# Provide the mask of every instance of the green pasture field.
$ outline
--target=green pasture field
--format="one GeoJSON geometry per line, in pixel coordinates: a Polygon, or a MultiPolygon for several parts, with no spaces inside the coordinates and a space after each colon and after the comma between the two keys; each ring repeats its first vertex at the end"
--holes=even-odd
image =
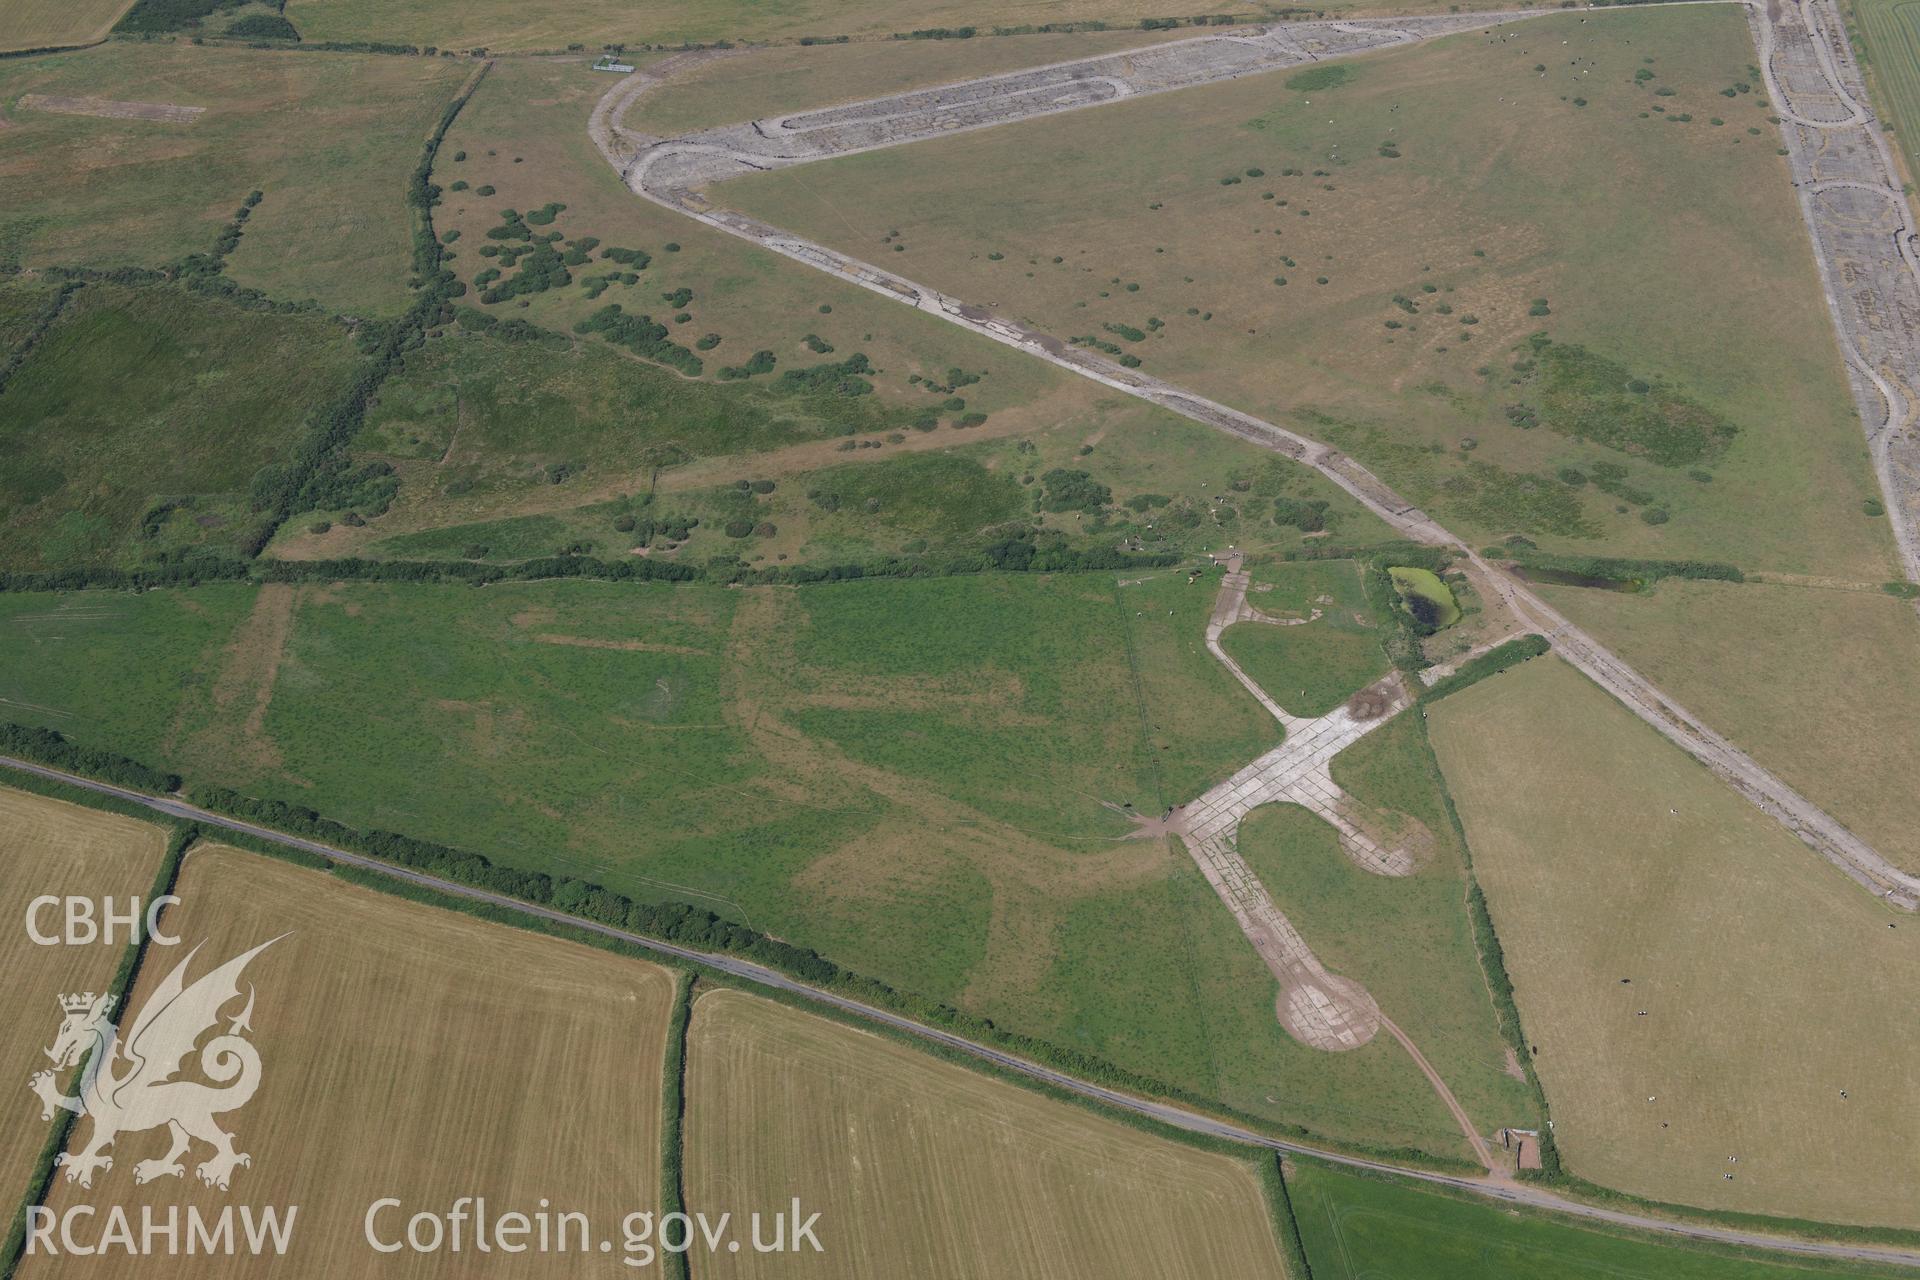
{"type": "Polygon", "coordinates": [[[1466,537],[1523,533],[1545,546],[1629,555],[1698,556],[1877,580],[1890,572],[1886,530],[1857,514],[1874,482],[1777,140],[1750,66],[1755,56],[1742,14],[1719,6],[1559,15],[1350,61],[1303,78],[1282,72],[736,179],[709,193],[717,200],[1062,336],[1113,342],[1139,357],[1146,370],[1341,446],[1466,537]]]}
{"type": "Polygon", "coordinates": [[[37,281],[21,281],[16,279],[0,283],[0,353],[10,355],[30,336],[45,308],[53,298],[54,290],[37,281]]]}
{"type": "Polygon", "coordinates": [[[0,594],[0,643],[7,657],[0,665],[0,719],[51,726],[84,744],[159,757],[174,754],[181,708],[221,668],[223,648],[253,603],[254,588],[216,583],[189,592],[28,594],[0,594]]]}
{"type": "Polygon", "coordinates": [[[1920,758],[1920,685],[1908,675],[1920,668],[1920,621],[1911,605],[1875,589],[1850,590],[1768,583],[1725,584],[1671,579],[1646,594],[1559,587],[1543,588],[1544,597],[1685,706],[1904,868],[1920,873],[1920,790],[1912,784],[1920,758]]]}
{"type": "Polygon", "coordinates": [[[18,50],[74,44],[103,39],[131,4],[131,0],[40,0],[13,0],[0,15],[0,51],[18,50]]]}
{"type": "Polygon", "coordinates": [[[126,562],[160,550],[192,544],[223,547],[245,538],[255,521],[244,498],[259,467],[284,457],[301,438],[311,411],[343,390],[360,360],[344,327],[315,315],[265,315],[167,286],[142,287],[90,284],[80,289],[0,394],[0,564],[19,569],[126,562]],[[194,502],[143,532],[143,515],[159,501],[189,497],[194,502]]]}
{"type": "MultiPolygon", "coordinates": [[[[360,458],[394,465],[402,483],[392,509],[361,526],[304,519],[283,527],[269,554],[292,559],[367,554],[412,558],[462,557],[479,546],[488,560],[521,560],[571,546],[619,557],[642,540],[614,526],[625,517],[698,519],[687,541],[647,552],[702,564],[714,555],[737,555],[755,564],[852,562],[888,555],[968,552],[1034,520],[1080,544],[1197,553],[1224,543],[1277,550],[1300,545],[1307,533],[1273,518],[1286,502],[1312,504],[1329,532],[1364,541],[1390,536],[1373,516],[1311,471],[1137,401],[1071,382],[1047,402],[1055,414],[1042,424],[1019,412],[993,413],[984,424],[960,428],[949,410],[927,415],[947,397],[903,379],[883,396],[796,391],[777,381],[693,381],[590,340],[559,336],[510,341],[453,329],[431,341],[384,384],[355,447],[360,458]],[[1108,489],[1108,505],[1091,511],[1034,511],[1051,471],[1080,470],[1108,489]],[[753,532],[730,537],[727,526],[743,519],[753,532]]],[[[1002,377],[990,371],[966,396],[1002,377]]]]}
{"type": "MultiPolygon", "coordinates": [[[[1389,835],[1426,845],[1422,867],[1409,878],[1381,877],[1359,869],[1343,852],[1331,825],[1297,805],[1274,805],[1255,810],[1241,828],[1238,850],[1329,969],[1360,981],[1429,1058],[1485,1135],[1504,1127],[1537,1128],[1540,1120],[1530,1090],[1503,1040],[1477,952],[1466,905],[1466,861],[1445,813],[1440,782],[1417,715],[1404,714],[1336,757],[1333,776],[1389,835]]],[[[1399,1046],[1383,1035],[1362,1053],[1377,1053],[1404,1067],[1412,1085],[1425,1085],[1399,1046]]]]}
{"type": "Polygon", "coordinates": [[[343,820],[473,848],[508,864],[589,878],[642,899],[688,899],[879,977],[1278,1123],[1298,1123],[1334,1137],[1464,1155],[1456,1128],[1404,1059],[1316,1053],[1289,1040],[1274,1017],[1274,983],[1185,853],[1165,840],[1129,840],[1124,805],[1149,814],[1194,796],[1278,740],[1257,705],[1197,646],[1217,579],[1169,572],[1121,587],[1113,574],[1004,575],[739,590],[577,582],[472,587],[357,583],[5,598],[26,619],[0,626],[6,714],[214,782],[322,810],[343,820]],[[57,661],[64,638],[86,641],[74,661],[57,661]],[[110,610],[84,633],[73,618],[110,610]]]}
{"type": "Polygon", "coordinates": [[[1595,1230],[1564,1216],[1520,1213],[1482,1201],[1302,1159],[1287,1161],[1286,1178],[1293,1209],[1316,1280],[1479,1280],[1491,1276],[1527,1277],[1531,1280],[1789,1280],[1809,1276],[1902,1274],[1897,1268],[1823,1263],[1757,1251],[1743,1252],[1679,1244],[1665,1239],[1595,1230]]]}
{"type": "Polygon", "coordinates": [[[1897,994],[1920,982],[1920,934],[1909,915],[1886,907],[1564,663],[1537,659],[1433,704],[1430,727],[1502,944],[1566,1168],[1587,1180],[1666,1202],[1826,1221],[1912,1228],[1920,1224],[1920,1116],[1911,1105],[1920,1023],[1896,1014],[1897,994]]]}
{"type": "Polygon", "coordinates": [[[1295,626],[1243,621],[1227,628],[1221,635],[1221,646],[1263,689],[1293,715],[1310,718],[1325,715],[1389,670],[1361,584],[1359,569],[1352,561],[1313,561],[1255,567],[1247,602],[1278,619],[1312,619],[1295,626]]]}
{"type": "Polygon", "coordinates": [[[617,538],[610,525],[631,499],[655,492],[662,473],[698,459],[739,455],[738,466],[751,467],[753,456],[797,444],[907,426],[907,411],[874,398],[783,392],[778,387],[713,385],[626,358],[605,345],[567,340],[510,342],[454,331],[432,340],[385,383],[354,448],[357,456],[392,463],[402,481],[392,511],[360,529],[335,524],[324,536],[311,535],[305,523],[284,530],[272,553],[293,558],[342,555],[367,550],[407,556],[459,553],[470,542],[488,543],[499,560],[548,554],[583,535],[611,554],[625,553],[634,540],[617,538]],[[567,534],[530,543],[484,527],[510,519],[567,534]]]}
{"type": "Polygon", "coordinates": [[[319,56],[185,43],[115,41],[91,50],[0,62],[0,104],[12,126],[0,131],[0,178],[13,194],[0,218],[0,243],[10,243],[22,266],[159,267],[190,253],[207,252],[250,190],[265,193],[226,269],[232,280],[285,300],[308,300],[355,313],[394,313],[404,308],[411,247],[407,184],[427,133],[472,68],[441,60],[334,54],[319,56]],[[21,109],[18,98],[27,93],[97,97],[207,109],[192,123],[90,117],[21,109]]]}

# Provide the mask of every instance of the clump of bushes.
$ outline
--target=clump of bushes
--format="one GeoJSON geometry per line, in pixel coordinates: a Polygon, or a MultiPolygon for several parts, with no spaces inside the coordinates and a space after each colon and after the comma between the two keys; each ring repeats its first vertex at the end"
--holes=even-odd
{"type": "Polygon", "coordinates": [[[776,364],[776,358],[773,352],[766,350],[758,350],[743,365],[722,367],[718,373],[718,379],[725,381],[744,380],[757,375],[771,372],[776,364]]]}
{"type": "Polygon", "coordinates": [[[1112,501],[1110,487],[1096,481],[1087,471],[1055,468],[1041,474],[1042,493],[1036,499],[1038,510],[1056,513],[1077,512],[1096,514],[1112,501]]]}

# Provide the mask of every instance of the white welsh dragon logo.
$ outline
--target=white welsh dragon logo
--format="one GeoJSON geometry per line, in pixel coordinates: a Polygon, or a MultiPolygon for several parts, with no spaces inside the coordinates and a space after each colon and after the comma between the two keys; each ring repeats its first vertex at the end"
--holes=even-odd
{"type": "Polygon", "coordinates": [[[216,1125],[214,1116],[238,1109],[252,1098],[262,1078],[258,1051],[243,1036],[250,1028],[255,994],[249,985],[244,1009],[198,1051],[199,1070],[222,1088],[175,1078],[204,1034],[218,1025],[222,1009],[241,996],[238,979],[247,964],[279,938],[257,946],[188,985],[184,975],[199,946],[172,970],[133,1020],[123,1041],[110,1017],[115,997],[90,993],[60,997],[64,1020],[53,1045],[44,1052],[60,1071],[87,1057],[76,1097],[60,1094],[51,1069],[36,1073],[29,1084],[43,1104],[43,1119],[51,1119],[56,1107],[93,1120],[85,1149],[56,1157],[69,1181],[90,1188],[95,1170],[111,1170],[114,1160],[103,1152],[121,1135],[167,1126],[172,1145],[163,1158],[142,1160],[134,1166],[136,1184],[185,1173],[180,1160],[195,1139],[214,1147],[213,1155],[195,1170],[202,1183],[226,1190],[236,1167],[250,1165],[251,1157],[235,1149],[233,1136],[216,1125]]]}

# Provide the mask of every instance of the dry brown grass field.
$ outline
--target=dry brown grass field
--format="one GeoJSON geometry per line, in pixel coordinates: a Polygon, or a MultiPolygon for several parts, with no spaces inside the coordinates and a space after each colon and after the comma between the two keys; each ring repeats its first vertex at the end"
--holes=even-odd
{"type": "MultiPolygon", "coordinates": [[[[701,354],[707,383],[761,349],[777,357],[780,372],[740,385],[777,391],[783,373],[864,352],[875,367],[872,396],[844,407],[818,401],[781,411],[797,428],[737,434],[719,445],[699,412],[670,402],[671,392],[650,391],[638,412],[618,376],[638,358],[595,337],[576,338],[576,351],[462,353],[481,340],[442,343],[388,384],[363,445],[397,466],[404,480],[396,510],[362,531],[336,524],[320,537],[291,527],[272,551],[289,559],[354,554],[379,539],[449,524],[557,515],[637,492],[659,492],[704,522],[684,554],[702,559],[725,550],[768,560],[871,556],[941,529],[903,529],[893,543],[865,538],[849,516],[830,521],[805,495],[821,482],[805,474],[959,450],[997,477],[1037,475],[1056,465],[1096,467],[1121,500],[1140,490],[1199,497],[1198,483],[1267,462],[1269,456],[1235,441],[1212,441],[1166,414],[651,205],[627,191],[584,132],[588,115],[613,78],[592,73],[584,62],[501,59],[452,129],[434,172],[446,193],[435,223],[451,241],[452,268],[470,282],[499,261],[482,253],[507,208],[525,212],[563,204],[551,226],[568,238],[593,237],[600,247],[642,249],[652,258],[633,283],[614,283],[594,297],[588,285],[618,267],[598,256],[574,269],[571,285],[486,305],[474,291],[463,302],[502,320],[523,319],[563,333],[610,303],[658,319],[682,346],[714,334],[721,343],[701,354]],[[744,474],[781,481],[763,513],[779,532],[747,545],[726,540],[717,495],[744,474]],[[954,368],[984,377],[964,387],[965,409],[987,420],[958,431],[958,409],[945,413],[936,431],[904,429],[946,399],[915,379],[946,381],[954,368]],[[874,423],[883,412],[897,430],[860,428],[859,448],[815,419],[874,423]],[[655,476],[649,447],[666,439],[690,463],[655,476]],[[541,465],[562,460],[572,469],[565,485],[546,483],[541,465]],[[692,297],[669,305],[663,295],[683,287],[692,297]],[[809,335],[831,345],[831,355],[809,350],[809,335]],[[1082,447],[1101,452],[1077,463],[1082,447]]],[[[1296,478],[1333,503],[1343,534],[1356,535],[1366,518],[1343,495],[1303,474],[1296,478]]],[[[888,511],[906,511],[890,495],[915,489],[924,470],[850,482],[885,492],[888,511]]],[[[605,537],[607,516],[597,514],[567,532],[605,537]]],[[[761,53],[712,62],[715,68],[746,67],[761,53]]],[[[1048,522],[1072,530],[1082,517],[1062,514],[1048,522]]],[[[918,56],[925,42],[910,42],[897,52],[918,56]]]]}
{"type": "MultiPolygon", "coordinates": [[[[556,201],[566,206],[549,228],[571,238],[594,236],[603,246],[642,249],[652,257],[635,285],[616,285],[592,299],[578,285],[483,308],[503,319],[520,318],[561,331],[612,302],[663,321],[680,313],[691,318],[672,327],[673,340],[687,346],[709,331],[721,335],[722,344],[701,356],[710,374],[763,348],[775,352],[783,369],[823,361],[802,343],[813,332],[835,346],[834,361],[863,350],[886,375],[875,380],[882,393],[896,396],[907,373],[987,369],[991,376],[968,389],[968,404],[1003,425],[1015,416],[1033,428],[1084,408],[1090,398],[1067,376],[930,317],[915,315],[870,293],[671,213],[630,193],[587,135],[587,121],[597,100],[616,80],[580,62],[517,59],[498,62],[448,134],[433,175],[446,192],[434,215],[438,231],[460,233],[452,248],[452,269],[469,281],[492,261],[477,252],[508,207],[525,213],[556,201]],[[660,295],[685,286],[694,294],[682,313],[663,303],[660,295]]],[[[597,257],[575,276],[598,274],[615,266],[597,257]]],[[[916,407],[930,399],[918,392],[916,407]]]]}
{"type": "Polygon", "coordinates": [[[1910,916],[1887,909],[1563,663],[1542,659],[1444,700],[1431,711],[1431,733],[1468,834],[1552,1111],[1556,1137],[1571,1171],[1607,1186],[1670,1202],[1838,1222],[1920,1227],[1920,1025],[1908,1013],[1908,995],[1920,981],[1920,931],[1910,916]]]}
{"type": "MultiPolygon", "coordinates": [[[[742,4],[734,0],[695,0],[691,3],[634,5],[630,0],[585,0],[564,6],[515,4],[508,0],[292,0],[286,12],[308,39],[403,42],[459,49],[482,47],[497,51],[559,50],[576,43],[596,51],[606,42],[679,44],[688,41],[796,41],[805,37],[846,36],[871,39],[927,28],[974,26],[985,35],[993,26],[1094,21],[1133,27],[1142,19],[1188,14],[1162,0],[961,0],[804,0],[800,3],[742,4]]],[[[1438,0],[1410,0],[1377,4],[1349,2],[1326,5],[1331,12],[1432,12],[1444,8],[1438,0]]],[[[1269,10],[1258,2],[1217,10],[1249,20],[1269,10]]]]}
{"type": "MultiPolygon", "coordinates": [[[[23,926],[28,904],[39,895],[113,897],[123,910],[129,897],[147,895],[167,837],[160,827],[22,792],[0,787],[0,919],[5,921],[4,947],[0,947],[0,967],[7,975],[4,1015],[13,1032],[0,1046],[0,1075],[16,1088],[48,1063],[40,1051],[52,1042],[62,1016],[56,997],[73,992],[105,990],[123,954],[124,941],[111,945],[40,946],[30,939],[23,926]]],[[[15,1196],[24,1189],[32,1160],[45,1142],[48,1127],[23,1091],[0,1115],[0,1194],[15,1196]]],[[[59,911],[49,911],[40,919],[43,932],[60,931],[59,911]]]]}
{"type": "Polygon", "coordinates": [[[1257,1177],[1248,1165],[1229,1157],[1198,1152],[916,1052],[899,1043],[724,989],[697,997],[688,1042],[684,1165],[688,1206],[693,1211],[782,1206],[798,1191],[806,1211],[820,1211],[821,1254],[759,1256],[747,1251],[696,1260],[697,1274],[714,1277],[897,1277],[1047,1276],[1057,1280],[1269,1278],[1286,1274],[1257,1177]]]}
{"type": "Polygon", "coordinates": [[[252,189],[265,193],[227,267],[230,278],[285,300],[309,299],[356,313],[402,310],[411,243],[405,188],[426,134],[471,68],[444,60],[334,54],[318,57],[273,50],[115,41],[94,49],[0,62],[0,180],[10,192],[0,219],[0,254],[30,268],[51,265],[160,267],[189,253],[210,252],[222,227],[252,189]],[[206,109],[190,123],[49,113],[18,107],[25,94],[96,97],[206,109]]]}
{"type": "Polygon", "coordinates": [[[1546,587],[1547,599],[1678,700],[1909,871],[1920,871],[1920,790],[1914,783],[1920,752],[1920,621],[1911,605],[1876,590],[1838,590],[1779,584],[1735,584],[1666,580],[1651,594],[1546,587]]]}
{"type": "Polygon", "coordinates": [[[114,24],[131,5],[132,0],[12,0],[0,14],[0,51],[15,50],[73,44],[104,38],[114,24]]]}
{"type": "Polygon", "coordinates": [[[1639,555],[1709,555],[1793,571],[1886,577],[1891,557],[1884,529],[1857,514],[1873,483],[1801,220],[1761,95],[1751,91],[1753,48],[1737,8],[1700,6],[1549,17],[1347,62],[1344,82],[1281,72],[743,178],[715,188],[715,199],[1060,335],[1113,341],[1111,325],[1148,371],[1290,424],[1349,450],[1466,537],[1524,533],[1542,543],[1639,555]],[[1507,414],[1539,387],[1514,385],[1535,331],[1613,361],[1622,386],[1664,383],[1738,428],[1723,453],[1672,468],[1507,414]],[[1643,506],[1556,477],[1565,468],[1593,478],[1600,463],[1622,466],[1643,506]]]}
{"type": "Polygon", "coordinates": [[[784,46],[734,51],[695,64],[639,98],[624,120],[629,127],[661,136],[777,114],[785,114],[966,79],[1193,36],[1192,28],[1156,34],[1136,30],[1034,35],[1020,38],[854,43],[844,45],[784,46]]]}
{"type": "MultiPolygon", "coordinates": [[[[59,1180],[47,1200],[56,1212],[79,1202],[126,1205],[190,1205],[215,1214],[225,1204],[300,1206],[286,1273],[313,1276],[579,1275],[577,1253],[515,1258],[494,1254],[376,1255],[363,1238],[362,1219],[375,1199],[398,1196],[408,1208],[389,1225],[420,1209],[444,1214],[459,1195],[487,1196],[492,1212],[537,1212],[540,1200],[588,1214],[597,1233],[612,1232],[624,1213],[656,1205],[659,1184],[660,1076],[672,978],[656,967],[395,898],[317,872],[220,846],[199,846],[188,853],[167,927],[183,939],[178,952],[153,948],[129,1007],[138,1009],[188,947],[205,940],[192,976],[269,939],[287,935],[252,962],[244,979],[256,989],[251,1038],[265,1064],[259,1093],[221,1121],[253,1163],[236,1171],[230,1193],[205,1188],[192,1175],[134,1186],[133,1162],[164,1154],[165,1134],[126,1135],[116,1144],[114,1169],[96,1176],[91,1193],[59,1180]]],[[[133,1259],[27,1257],[22,1276],[257,1275],[260,1263],[246,1257],[133,1259]]]]}

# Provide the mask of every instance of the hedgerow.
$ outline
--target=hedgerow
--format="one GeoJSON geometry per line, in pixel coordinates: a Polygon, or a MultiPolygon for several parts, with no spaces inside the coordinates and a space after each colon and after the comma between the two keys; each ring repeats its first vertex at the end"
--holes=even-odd
{"type": "Polygon", "coordinates": [[[366,501],[383,507],[398,482],[384,463],[351,469],[348,446],[361,428],[372,399],[387,377],[400,367],[405,353],[424,344],[426,329],[453,319],[452,301],[467,290],[445,266],[445,251],[434,230],[432,211],[442,192],[432,181],[433,164],[447,132],[485,75],[485,65],[443,112],[408,183],[408,204],[416,213],[412,267],[415,301],[397,321],[364,324],[358,338],[369,359],[344,393],[313,416],[306,435],[289,459],[260,469],[249,488],[252,506],[263,518],[245,545],[249,554],[257,556],[285,520],[299,510],[340,508],[366,501]]]}
{"type": "Polygon", "coordinates": [[[1422,696],[1425,701],[1434,701],[1547,652],[1552,648],[1545,638],[1536,634],[1529,634],[1511,640],[1464,663],[1451,674],[1442,678],[1426,689],[1422,696]]]}

